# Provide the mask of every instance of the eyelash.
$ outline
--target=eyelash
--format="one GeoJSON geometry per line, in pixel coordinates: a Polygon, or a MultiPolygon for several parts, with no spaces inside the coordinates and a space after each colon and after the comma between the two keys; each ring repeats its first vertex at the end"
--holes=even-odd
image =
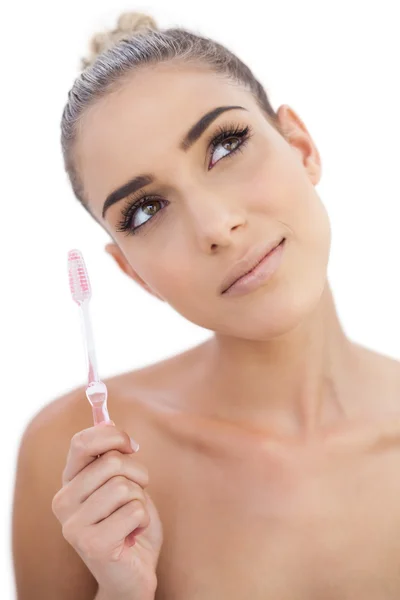
{"type": "MultiPolygon", "coordinates": [[[[247,143],[253,134],[250,126],[246,126],[242,127],[235,124],[221,125],[207,141],[207,146],[211,146],[212,153],[215,151],[216,147],[233,137],[241,138],[241,143],[234,149],[214,163],[214,165],[226,158],[231,157],[238,151],[242,152],[243,148],[247,143]]],[[[122,209],[121,213],[122,217],[118,224],[117,232],[126,232],[127,236],[135,234],[150,221],[155,217],[151,217],[146,221],[140,225],[134,228],[130,227],[136,213],[143,205],[155,200],[159,201],[161,200],[153,196],[143,195],[137,199],[133,196],[128,204],[122,209]]],[[[156,214],[164,209],[159,209],[156,214]]]]}

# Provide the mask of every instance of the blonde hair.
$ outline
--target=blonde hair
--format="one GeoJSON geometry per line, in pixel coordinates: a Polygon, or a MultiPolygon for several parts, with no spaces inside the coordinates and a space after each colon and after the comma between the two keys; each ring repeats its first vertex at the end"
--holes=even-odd
{"type": "Polygon", "coordinates": [[[247,66],[236,55],[223,45],[209,38],[197,34],[180,27],[164,29],[159,29],[155,21],[151,16],[138,12],[125,12],[119,17],[116,28],[106,32],[95,33],[90,42],[90,54],[81,60],[82,72],[77,78],[68,94],[68,100],[64,108],[61,121],[61,143],[65,167],[75,196],[96,221],[101,224],[89,208],[81,178],[76,167],[74,157],[74,148],[80,132],[79,124],[86,110],[100,99],[123,85],[133,72],[148,65],[171,62],[177,62],[205,67],[214,73],[246,89],[251,93],[270,124],[284,137],[278,118],[269,101],[266,91],[247,66]]]}
{"type": "Polygon", "coordinates": [[[159,30],[153,17],[139,12],[127,12],[120,15],[117,21],[117,25],[114,29],[96,33],[92,37],[89,44],[89,56],[81,58],[81,68],[84,69],[93,64],[99,55],[113,46],[122,40],[131,37],[133,33],[142,32],[149,30],[159,30]]]}

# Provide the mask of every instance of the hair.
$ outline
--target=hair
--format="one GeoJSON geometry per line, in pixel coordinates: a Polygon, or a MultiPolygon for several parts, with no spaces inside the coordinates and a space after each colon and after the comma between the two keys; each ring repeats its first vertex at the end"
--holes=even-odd
{"type": "Polygon", "coordinates": [[[270,103],[266,92],[247,66],[227,48],[212,39],[195,34],[183,28],[158,29],[156,22],[151,16],[136,12],[128,12],[119,16],[116,29],[95,34],[90,41],[90,56],[81,59],[81,73],[75,80],[68,94],[68,101],[63,110],[61,122],[61,143],[65,169],[70,181],[74,194],[88,212],[97,220],[89,209],[80,177],[74,159],[74,147],[78,138],[80,122],[86,111],[100,99],[120,88],[129,77],[133,73],[141,67],[170,62],[203,67],[249,90],[269,122],[283,137],[284,135],[277,116],[270,103]]]}

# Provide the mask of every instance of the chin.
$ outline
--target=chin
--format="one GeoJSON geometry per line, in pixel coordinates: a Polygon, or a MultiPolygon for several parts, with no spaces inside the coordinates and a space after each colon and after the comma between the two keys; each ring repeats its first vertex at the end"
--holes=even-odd
{"type": "Polygon", "coordinates": [[[328,284],[325,272],[318,277],[313,274],[309,273],[309,277],[287,277],[274,281],[274,285],[266,285],[259,288],[254,292],[235,298],[236,303],[226,304],[219,320],[212,329],[221,334],[237,338],[258,341],[266,341],[283,336],[293,331],[316,311],[323,301],[328,284]]]}

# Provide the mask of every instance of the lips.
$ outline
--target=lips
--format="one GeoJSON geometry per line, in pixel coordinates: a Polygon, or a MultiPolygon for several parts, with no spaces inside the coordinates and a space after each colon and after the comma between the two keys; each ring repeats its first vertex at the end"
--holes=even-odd
{"type": "Polygon", "coordinates": [[[225,293],[232,285],[242,277],[251,271],[286,238],[280,237],[267,244],[260,245],[252,248],[245,254],[243,258],[236,263],[230,270],[224,279],[220,291],[221,294],[225,293]]]}

